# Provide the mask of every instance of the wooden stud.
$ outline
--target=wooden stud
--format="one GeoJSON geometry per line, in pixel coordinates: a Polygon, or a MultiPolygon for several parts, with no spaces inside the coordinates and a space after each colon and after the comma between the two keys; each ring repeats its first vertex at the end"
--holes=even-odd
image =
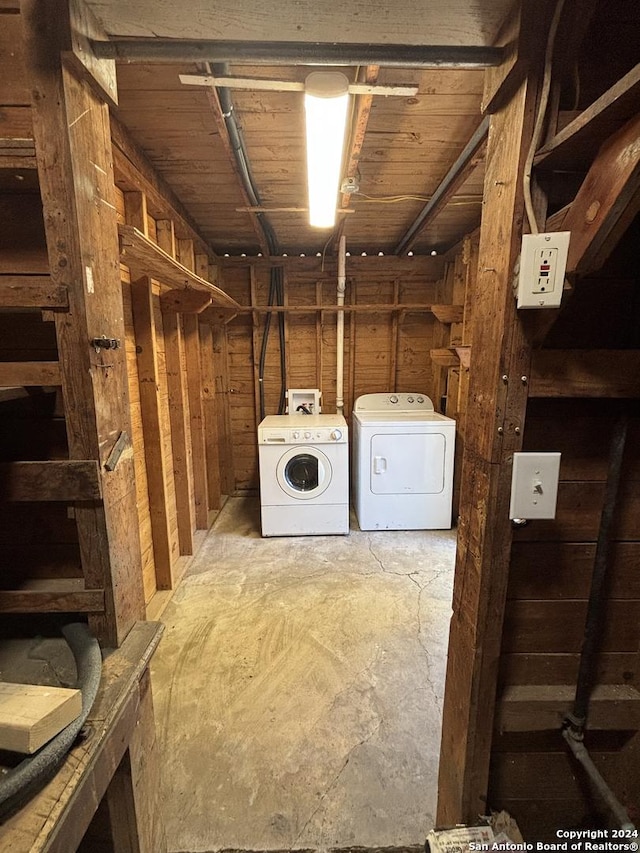
{"type": "Polygon", "coordinates": [[[189,555],[193,553],[193,535],[194,523],[191,502],[191,471],[188,462],[187,439],[187,397],[183,382],[182,361],[183,343],[179,316],[171,311],[163,315],[163,324],[165,351],[165,357],[174,477],[175,487],[179,546],[181,555],[189,555]]]}
{"type": "Polygon", "coordinates": [[[126,224],[134,227],[147,238],[149,238],[148,225],[147,200],[145,194],[140,191],[129,191],[124,193],[125,213],[126,224]]]}
{"type": "Polygon", "coordinates": [[[156,234],[159,247],[167,254],[171,257],[175,259],[176,255],[176,241],[174,224],[173,220],[159,219],[156,222],[156,234]]]}
{"type": "MultiPolygon", "coordinates": [[[[262,339],[258,312],[254,310],[252,313],[252,352],[253,374],[254,401],[255,413],[255,424],[257,428],[261,420],[261,395],[259,371],[259,367],[262,339]]],[[[255,267],[251,266],[250,271],[250,298],[252,306],[256,306],[258,302],[257,297],[257,275],[255,267]]]]}
{"type": "Polygon", "coordinates": [[[202,387],[200,353],[200,342],[197,315],[185,315],[183,319],[185,354],[187,373],[187,392],[189,403],[189,414],[191,434],[192,462],[192,473],[194,486],[196,527],[200,529],[208,529],[207,465],[204,420],[202,402],[202,387]]]}
{"type": "Polygon", "coordinates": [[[234,448],[232,438],[228,399],[230,388],[227,335],[226,326],[221,325],[212,327],[213,340],[216,369],[216,398],[222,403],[218,408],[218,433],[220,441],[221,455],[221,488],[225,494],[230,495],[235,492],[234,461],[234,448]]]}
{"type": "MultiPolygon", "coordinates": [[[[391,321],[391,336],[389,366],[389,382],[388,387],[393,390],[396,390],[397,378],[397,355],[399,332],[399,314],[395,310],[390,319],[391,321]]],[[[399,299],[399,280],[395,279],[393,283],[393,301],[394,307],[398,305],[399,299]]]]}
{"type": "MultiPolygon", "coordinates": [[[[36,0],[21,2],[26,62],[33,96],[32,115],[52,283],[67,287],[73,311],[56,314],[56,327],[65,403],[70,457],[74,460],[96,459],[101,465],[122,430],[131,433],[125,354],[123,350],[96,353],[87,342],[99,336],[125,340],[121,282],[117,263],[117,226],[108,107],[84,82],[78,80],[61,61],[60,52],[68,46],[70,35],[62,4],[53,2],[44,6],[36,0]]],[[[91,618],[92,628],[102,640],[118,646],[136,621],[145,617],[139,533],[137,525],[129,523],[137,514],[133,459],[124,460],[114,472],[103,471],[103,505],[76,507],[76,521],[87,588],[105,589],[105,616],[91,618]]]]}
{"type": "MultiPolygon", "coordinates": [[[[315,343],[316,359],[315,357],[316,371],[316,387],[322,390],[323,380],[323,355],[324,351],[322,343],[323,331],[323,315],[322,310],[318,310],[315,316],[315,332],[316,336],[315,343]]],[[[315,285],[315,294],[316,304],[322,305],[322,281],[317,281],[315,285]]]]}
{"type": "Polygon", "coordinates": [[[171,538],[168,525],[168,509],[166,489],[166,472],[167,462],[164,455],[164,432],[160,406],[159,374],[153,300],[151,280],[146,276],[131,283],[131,294],[136,346],[141,415],[142,420],[150,515],[157,589],[172,589],[172,557],[171,538]]]}
{"type": "Polygon", "coordinates": [[[212,328],[207,324],[199,324],[201,361],[202,391],[202,402],[205,424],[205,438],[207,467],[208,505],[209,510],[218,510],[222,507],[220,474],[220,450],[219,446],[215,374],[215,359],[213,345],[212,328]]]}

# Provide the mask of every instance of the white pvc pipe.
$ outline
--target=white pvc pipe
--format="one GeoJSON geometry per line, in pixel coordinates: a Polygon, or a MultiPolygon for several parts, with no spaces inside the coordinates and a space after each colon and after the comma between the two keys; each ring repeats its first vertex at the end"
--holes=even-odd
{"type": "MultiPolygon", "coordinates": [[[[337,351],[336,374],[336,410],[339,415],[344,415],[343,369],[344,355],[344,312],[340,310],[337,313],[337,326],[336,339],[337,351]]],[[[337,298],[337,303],[338,307],[343,306],[344,302],[346,286],[345,266],[346,264],[346,237],[342,235],[339,242],[338,265],[337,298]]]]}

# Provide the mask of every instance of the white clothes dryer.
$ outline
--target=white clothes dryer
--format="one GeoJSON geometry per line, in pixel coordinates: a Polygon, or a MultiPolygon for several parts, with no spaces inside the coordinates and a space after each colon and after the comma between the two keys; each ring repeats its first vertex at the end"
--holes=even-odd
{"type": "Polygon", "coordinates": [[[425,394],[392,394],[376,393],[361,396],[355,401],[353,415],[353,446],[354,502],[359,525],[362,530],[376,530],[449,529],[452,525],[452,500],[455,436],[455,420],[434,411],[433,403],[425,394]]]}
{"type": "Polygon", "coordinates": [[[346,421],[341,415],[318,414],[314,415],[291,414],[267,416],[258,427],[262,535],[266,537],[333,534],[349,534],[349,472],[348,429],[346,421]]]}

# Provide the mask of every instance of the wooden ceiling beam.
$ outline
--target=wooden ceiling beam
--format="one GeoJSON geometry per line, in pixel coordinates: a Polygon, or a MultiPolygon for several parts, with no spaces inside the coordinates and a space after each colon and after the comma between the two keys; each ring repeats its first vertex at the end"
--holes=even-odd
{"type": "MultiPolygon", "coordinates": [[[[373,99],[371,94],[356,95],[347,165],[344,174],[345,179],[353,178],[357,176],[359,161],[370,115],[373,99]]],[[[372,85],[377,82],[380,66],[375,64],[366,67],[365,76],[365,82],[372,85]]],[[[352,194],[343,192],[341,196],[340,207],[344,209],[349,207],[352,194]]]]}

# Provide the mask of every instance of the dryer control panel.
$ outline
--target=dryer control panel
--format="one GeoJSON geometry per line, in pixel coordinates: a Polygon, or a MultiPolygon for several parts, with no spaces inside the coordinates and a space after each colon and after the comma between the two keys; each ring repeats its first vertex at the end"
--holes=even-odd
{"type": "Polygon", "coordinates": [[[435,411],[432,401],[427,395],[419,393],[406,393],[376,393],[363,395],[356,399],[354,406],[354,412],[406,412],[417,413],[421,411],[428,412],[435,411]]]}

